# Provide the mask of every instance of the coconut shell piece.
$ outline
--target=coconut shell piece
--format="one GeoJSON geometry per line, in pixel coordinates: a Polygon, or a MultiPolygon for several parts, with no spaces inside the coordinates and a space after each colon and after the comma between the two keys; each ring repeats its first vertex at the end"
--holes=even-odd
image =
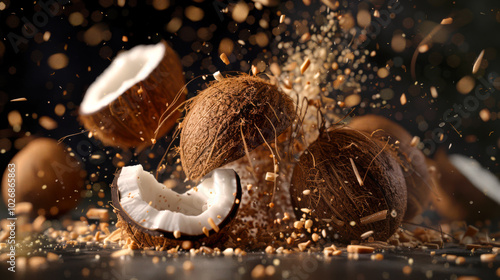
{"type": "Polygon", "coordinates": [[[175,126],[180,113],[176,108],[185,100],[185,94],[182,90],[185,83],[181,64],[177,54],[166,42],[163,41],[156,45],[139,46],[119,54],[101,76],[91,85],[86,93],[79,110],[79,119],[84,126],[95,137],[102,141],[103,145],[116,146],[123,148],[150,146],[157,138],[162,136],[175,126]],[[162,115],[169,118],[160,126],[157,135],[155,131],[162,120],[162,115]]]}
{"type": "Polygon", "coordinates": [[[188,178],[195,181],[214,169],[245,156],[245,144],[249,151],[265,143],[270,143],[291,125],[296,116],[295,111],[295,106],[292,100],[274,85],[260,78],[247,75],[239,75],[212,82],[209,87],[199,93],[188,107],[186,116],[182,124],[182,131],[180,137],[180,155],[183,168],[188,178]]]}
{"type": "Polygon", "coordinates": [[[293,172],[291,187],[291,196],[297,219],[302,217],[314,221],[313,227],[320,229],[325,229],[332,239],[337,239],[343,242],[349,242],[353,240],[360,240],[363,233],[373,230],[375,239],[384,241],[392,235],[400,225],[406,210],[406,187],[404,177],[400,166],[388,150],[384,143],[364,132],[344,127],[335,127],[321,134],[317,141],[311,144],[307,150],[301,157],[293,172]]]}
{"type": "Polygon", "coordinates": [[[428,160],[428,163],[435,171],[433,176],[437,186],[436,194],[432,196],[433,201],[433,205],[437,212],[444,218],[452,221],[463,220],[472,223],[479,221],[497,217],[500,210],[500,182],[495,176],[485,169],[476,161],[461,155],[448,155],[444,149],[439,149],[436,153],[433,160],[428,160]],[[470,174],[466,174],[460,170],[467,168],[470,174]],[[456,168],[459,163],[461,168],[456,168]]]}
{"type": "MultiPolygon", "coordinates": [[[[185,241],[192,241],[194,248],[203,245],[209,245],[220,246],[228,239],[231,226],[238,210],[242,194],[241,185],[238,175],[233,170],[221,170],[224,172],[233,174],[235,192],[228,195],[227,199],[232,202],[225,216],[218,218],[214,217],[216,227],[205,225],[205,231],[201,231],[197,234],[190,234],[189,231],[198,232],[206,222],[207,211],[216,211],[219,215],[220,205],[211,206],[201,206],[208,201],[201,201],[199,196],[204,186],[200,184],[196,189],[191,189],[191,195],[181,194],[172,195],[173,191],[167,190],[169,194],[165,193],[159,197],[161,201],[153,201],[137,204],[137,207],[127,212],[123,203],[127,203],[130,210],[131,200],[123,200],[124,191],[129,196],[139,195],[141,200],[147,198],[150,193],[135,192],[131,186],[137,182],[143,184],[152,183],[160,185],[152,175],[141,169],[137,171],[131,169],[137,166],[132,166],[123,174],[123,168],[117,173],[111,187],[112,202],[119,221],[119,225],[125,232],[140,248],[151,247],[169,248],[181,245],[185,241]],[[168,205],[177,203],[182,200],[194,202],[191,205],[178,204],[182,209],[174,206],[177,210],[156,209],[156,203],[168,205]],[[138,221],[131,217],[138,212],[146,213],[150,221],[143,219],[138,221]],[[164,230],[158,227],[153,228],[154,224],[174,228],[179,228],[178,232],[169,230],[164,230]],[[197,222],[192,223],[193,219],[197,222]],[[161,213],[166,211],[169,213],[161,213]]],[[[210,180],[213,172],[204,178],[210,180]]],[[[214,181],[220,185],[226,179],[222,181],[214,181]]],[[[212,188],[207,192],[212,195],[212,188]]],[[[228,203],[219,201],[223,204],[228,203]]]]}
{"type": "Polygon", "coordinates": [[[83,188],[86,176],[86,172],[82,168],[82,163],[72,155],[66,148],[64,144],[59,144],[55,140],[47,138],[39,138],[30,142],[20,151],[16,154],[4,172],[2,183],[2,195],[6,204],[10,203],[9,198],[9,179],[14,178],[14,182],[10,181],[15,185],[15,203],[28,202],[33,205],[33,217],[39,214],[54,218],[62,215],[75,208],[79,201],[80,197],[80,192],[83,188]],[[16,177],[10,177],[13,173],[16,177]]]}
{"type": "Polygon", "coordinates": [[[385,142],[389,141],[389,143],[397,155],[402,166],[407,188],[407,200],[408,204],[404,220],[409,221],[427,209],[431,200],[432,184],[428,170],[425,155],[416,147],[411,145],[412,137],[407,130],[398,124],[384,117],[375,115],[366,115],[353,118],[349,125],[352,128],[368,132],[373,136],[385,142]]]}

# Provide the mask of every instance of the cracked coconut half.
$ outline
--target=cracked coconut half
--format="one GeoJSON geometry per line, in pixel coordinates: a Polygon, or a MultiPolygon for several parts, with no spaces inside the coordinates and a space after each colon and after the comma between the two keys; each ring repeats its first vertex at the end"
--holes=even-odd
{"type": "Polygon", "coordinates": [[[204,245],[221,244],[227,237],[226,233],[238,209],[241,198],[241,187],[239,177],[232,169],[217,169],[206,175],[198,186],[190,189],[182,194],[176,192],[159,183],[151,173],[144,171],[141,165],[123,167],[116,176],[112,186],[112,200],[118,217],[121,222],[121,226],[134,241],[141,247],[166,247],[180,245],[183,241],[190,240],[197,246],[204,245]]]}
{"type": "Polygon", "coordinates": [[[166,42],[164,41],[154,45],[140,45],[119,54],[108,67],[87,90],[79,110],[79,118],[86,129],[106,145],[113,146],[119,146],[123,148],[148,146],[175,126],[180,113],[176,108],[185,100],[184,85],[184,80],[181,63],[176,53],[166,42]]]}

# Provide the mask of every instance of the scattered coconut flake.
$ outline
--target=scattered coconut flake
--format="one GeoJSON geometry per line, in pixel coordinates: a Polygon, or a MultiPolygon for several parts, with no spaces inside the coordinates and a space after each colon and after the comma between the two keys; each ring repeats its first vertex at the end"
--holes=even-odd
{"type": "Polygon", "coordinates": [[[223,79],[223,77],[221,73],[219,72],[221,71],[218,71],[213,74],[214,78],[218,81],[222,81],[223,79]]]}
{"type": "Polygon", "coordinates": [[[407,103],[407,99],[405,94],[403,93],[400,98],[400,101],[402,105],[405,105],[407,103]]]}
{"type": "Polygon", "coordinates": [[[360,186],[363,186],[363,181],[354,162],[352,158],[349,158],[354,172],[358,182],[360,186]]]}
{"type": "Polygon", "coordinates": [[[279,23],[283,23],[285,19],[285,15],[283,14],[280,16],[279,23]]]}
{"type": "Polygon", "coordinates": [[[477,58],[473,66],[472,73],[472,74],[476,74],[480,68],[482,61],[484,56],[485,50],[482,50],[478,57],[477,58]]]}
{"type": "Polygon", "coordinates": [[[449,18],[446,18],[441,21],[441,25],[448,25],[453,23],[453,19],[451,17],[447,17],[449,18]]]}
{"type": "Polygon", "coordinates": [[[361,239],[365,239],[373,235],[374,231],[373,230],[369,230],[371,231],[368,231],[360,235],[361,239]]]}
{"type": "Polygon", "coordinates": [[[10,100],[10,102],[14,102],[27,101],[27,99],[23,97],[22,98],[18,98],[10,100]]]}
{"type": "Polygon", "coordinates": [[[278,174],[271,172],[267,172],[265,178],[266,181],[273,182],[275,181],[277,176],[278,176],[278,174]]]}
{"type": "Polygon", "coordinates": [[[220,229],[219,228],[215,223],[213,219],[210,216],[208,219],[209,226],[210,225],[214,231],[218,233],[220,229]]]}
{"type": "Polygon", "coordinates": [[[361,224],[367,224],[379,221],[384,220],[386,219],[388,210],[383,210],[378,212],[361,218],[360,220],[361,224]]]}
{"type": "Polygon", "coordinates": [[[410,144],[411,147],[416,147],[420,142],[420,137],[416,136],[414,136],[411,141],[410,144]]]}
{"type": "Polygon", "coordinates": [[[307,69],[309,66],[311,62],[310,62],[309,58],[306,58],[302,65],[301,64],[300,70],[301,74],[305,74],[304,73],[307,69]]]}
{"type": "Polygon", "coordinates": [[[433,98],[437,98],[438,97],[438,93],[436,87],[432,86],[430,88],[431,95],[433,98]]]}
{"type": "Polygon", "coordinates": [[[225,53],[221,53],[220,58],[224,64],[225,63],[227,65],[231,64],[230,63],[230,62],[226,54],[225,53]]]}
{"type": "Polygon", "coordinates": [[[495,259],[497,255],[498,254],[482,254],[480,257],[481,262],[493,262],[495,259]]]}
{"type": "Polygon", "coordinates": [[[123,256],[132,255],[132,250],[128,249],[121,249],[123,250],[116,251],[111,254],[111,257],[114,258],[118,258],[123,256]]]}
{"type": "Polygon", "coordinates": [[[109,219],[109,214],[107,209],[92,208],[88,210],[86,214],[86,217],[90,219],[97,219],[101,221],[108,221],[109,219]]]}
{"type": "Polygon", "coordinates": [[[347,248],[347,252],[349,253],[368,254],[373,253],[375,249],[375,248],[369,246],[357,245],[348,245],[347,248]]]}

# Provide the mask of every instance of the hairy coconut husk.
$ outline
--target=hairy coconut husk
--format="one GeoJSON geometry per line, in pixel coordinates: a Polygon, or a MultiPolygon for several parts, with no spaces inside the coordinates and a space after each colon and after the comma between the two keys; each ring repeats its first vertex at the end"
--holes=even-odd
{"type": "Polygon", "coordinates": [[[8,180],[12,178],[9,174],[14,174],[15,196],[15,203],[26,202],[30,202],[33,206],[34,211],[33,216],[40,214],[49,217],[57,217],[66,213],[75,208],[80,199],[80,192],[83,188],[86,176],[86,172],[82,169],[82,163],[72,155],[66,148],[64,144],[60,144],[55,140],[47,138],[39,138],[32,141],[19,152],[14,157],[5,170],[2,181],[2,195],[6,205],[11,201],[7,201],[10,197],[8,194],[9,184],[8,180]]]}
{"type": "Polygon", "coordinates": [[[426,162],[426,156],[416,147],[410,145],[413,138],[402,126],[384,117],[375,115],[366,115],[353,118],[349,125],[352,128],[368,132],[374,137],[381,139],[385,142],[388,141],[399,159],[402,166],[407,188],[407,208],[404,220],[409,221],[427,209],[431,200],[432,184],[426,162]],[[395,143],[399,140],[399,144],[395,143]]]}
{"type": "MultiPolygon", "coordinates": [[[[235,216],[238,211],[239,205],[235,203],[226,218],[219,224],[219,232],[215,232],[215,229],[210,229],[208,238],[205,234],[197,235],[181,235],[180,238],[175,238],[174,233],[161,230],[154,230],[143,227],[136,221],[131,218],[123,209],[120,203],[120,194],[118,186],[118,180],[121,170],[117,172],[111,187],[111,193],[113,206],[117,215],[119,223],[116,224],[141,248],[152,247],[171,248],[181,244],[185,241],[191,241],[194,247],[198,247],[205,245],[222,246],[229,237],[229,232],[233,226],[235,216]]],[[[235,200],[241,200],[241,188],[240,186],[235,194],[235,200]]],[[[241,186],[240,180],[238,176],[236,176],[238,184],[241,186]]]]}
{"type": "MultiPolygon", "coordinates": [[[[283,160],[279,162],[279,170],[276,178],[276,182],[266,181],[266,172],[275,172],[272,154],[266,145],[261,145],[249,153],[249,157],[243,157],[222,167],[235,170],[240,177],[242,185],[243,194],[237,216],[235,218],[235,223],[230,234],[231,237],[226,244],[229,247],[236,247],[254,250],[263,249],[270,245],[277,247],[285,245],[284,239],[279,240],[280,232],[285,233],[291,224],[295,220],[295,216],[291,202],[289,189],[293,164],[286,156],[282,156],[283,160]],[[252,164],[249,163],[249,158],[252,160],[252,164]],[[273,207],[270,207],[270,203],[273,203],[273,207]],[[280,223],[276,223],[279,219],[280,223]]],[[[285,150],[286,142],[278,144],[280,149],[285,150]]]]}
{"type": "Polygon", "coordinates": [[[176,108],[185,100],[185,92],[180,92],[185,84],[181,62],[177,54],[164,40],[163,43],[166,49],[163,58],[155,69],[151,72],[147,78],[136,83],[108,105],[90,114],[85,114],[80,110],[79,120],[91,133],[105,145],[110,146],[118,146],[122,148],[139,147],[146,147],[153,144],[157,138],[162,136],[175,126],[180,113],[176,108]],[[155,132],[163,116],[169,116],[159,128],[158,133],[155,132]]]}
{"type": "Polygon", "coordinates": [[[432,196],[433,205],[437,212],[444,218],[451,221],[455,221],[459,220],[471,223],[497,217],[500,210],[500,205],[493,200],[476,186],[459,170],[455,166],[449,159],[445,149],[439,149],[436,153],[433,160],[428,159],[428,164],[434,169],[433,176],[437,186],[436,194],[432,196]]]}
{"type": "Polygon", "coordinates": [[[361,239],[360,235],[373,229],[373,237],[377,240],[387,240],[396,230],[400,225],[406,209],[407,197],[405,181],[400,166],[387,149],[386,145],[364,132],[344,127],[331,127],[328,132],[323,132],[301,157],[293,172],[291,188],[291,197],[297,218],[311,219],[314,223],[313,227],[326,230],[330,237],[345,242],[361,239]],[[353,164],[358,172],[354,169],[353,164]]]}
{"type": "Polygon", "coordinates": [[[182,131],[180,137],[180,155],[183,169],[189,179],[196,181],[212,170],[240,158],[245,155],[245,145],[248,152],[266,142],[270,143],[291,125],[296,116],[294,103],[288,96],[283,93],[274,85],[260,78],[243,74],[238,76],[224,78],[220,81],[214,81],[204,90],[199,93],[188,107],[186,116],[182,124],[182,131]]]}

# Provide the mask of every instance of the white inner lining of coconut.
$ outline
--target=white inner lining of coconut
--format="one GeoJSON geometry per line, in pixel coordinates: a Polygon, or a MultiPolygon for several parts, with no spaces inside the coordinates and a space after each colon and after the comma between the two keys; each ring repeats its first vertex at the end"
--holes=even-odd
{"type": "Polygon", "coordinates": [[[498,178],[493,174],[489,171],[483,168],[480,163],[475,160],[465,156],[458,154],[454,154],[449,156],[450,162],[479,190],[496,202],[500,205],[500,182],[498,178]]]}
{"type": "Polygon", "coordinates": [[[147,78],[150,73],[157,67],[164,56],[166,49],[163,43],[161,42],[155,45],[139,45],[127,51],[121,52],[95,81],[91,85],[88,89],[84,97],[80,107],[81,114],[90,114],[96,112],[116,99],[135,84],[147,78]]]}
{"type": "Polygon", "coordinates": [[[237,179],[234,171],[229,169],[217,169],[207,175],[198,186],[182,194],[173,191],[157,181],[152,174],[143,170],[141,164],[122,168],[118,181],[118,186],[121,198],[120,203],[124,211],[134,220],[143,227],[155,230],[159,229],[170,232],[179,231],[183,234],[190,235],[199,235],[203,234],[202,228],[212,229],[207,219],[212,218],[216,225],[219,225],[230,212],[235,202],[235,194],[237,190],[237,179]]]}

